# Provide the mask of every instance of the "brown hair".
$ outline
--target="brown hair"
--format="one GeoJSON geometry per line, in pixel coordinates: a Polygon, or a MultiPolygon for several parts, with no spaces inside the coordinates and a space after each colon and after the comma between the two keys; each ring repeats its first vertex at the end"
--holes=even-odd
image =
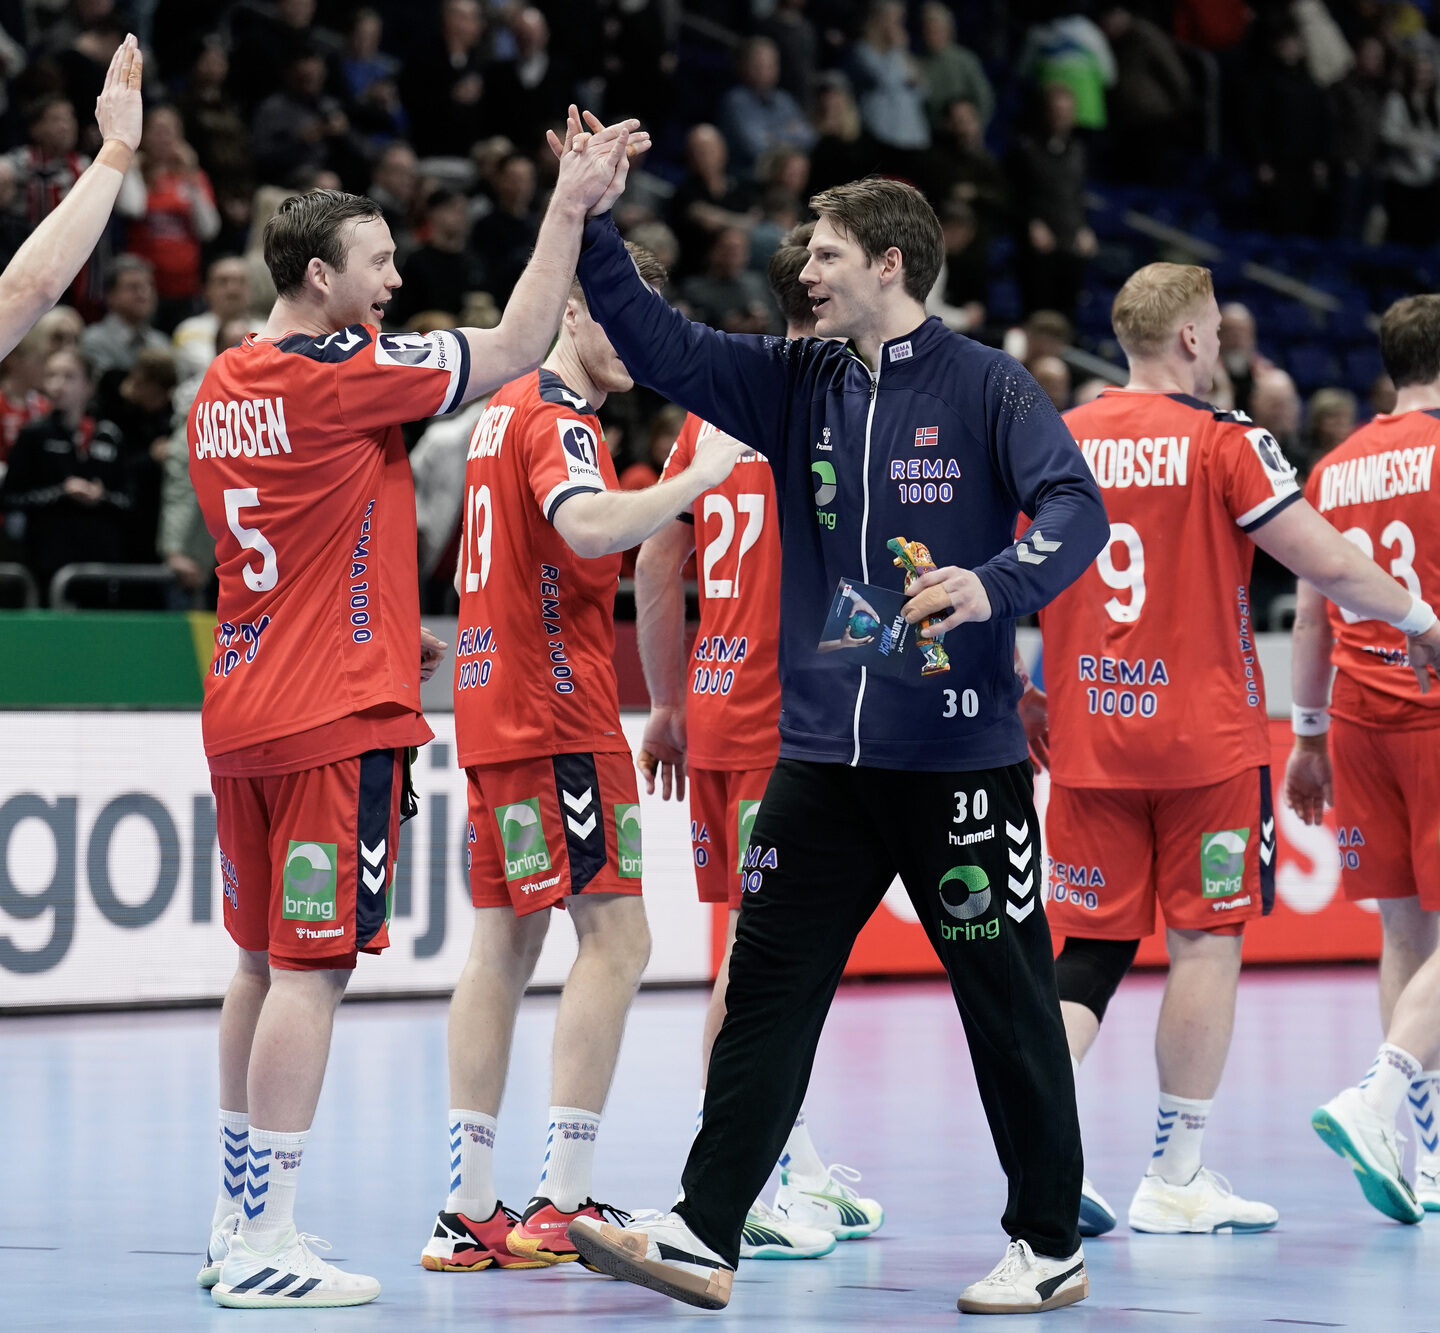
{"type": "Polygon", "coordinates": [[[809,259],[808,245],[814,230],[814,222],[805,222],[791,229],[783,238],[771,257],[768,266],[768,279],[771,291],[788,327],[799,327],[813,332],[815,317],[808,291],[799,281],[799,276],[809,259]]]}
{"type": "MultiPolygon", "coordinates": [[[[631,257],[639,274],[646,283],[658,290],[663,289],[668,281],[669,273],[666,267],[651,250],[627,240],[624,245],[631,257]]],[[[588,308],[578,277],[572,284],[570,297],[588,308]]]]}
{"type": "Polygon", "coordinates": [[[335,190],[315,190],[285,199],[273,217],[266,223],[263,234],[264,259],[278,295],[284,297],[293,296],[302,289],[308,264],[312,258],[318,258],[335,272],[344,272],[348,258],[349,224],[382,218],[381,207],[371,199],[335,190]]]}
{"type": "Polygon", "coordinates": [[[904,288],[908,295],[923,304],[935,282],[943,260],[943,234],[933,207],[917,188],[902,182],[874,176],[826,190],[810,198],[810,208],[822,218],[827,218],[858,244],[870,263],[876,262],[892,247],[901,250],[904,272],[904,288]]]}
{"type": "Polygon", "coordinates": [[[1391,305],[1381,319],[1379,337],[1381,354],[1386,370],[1397,389],[1411,385],[1428,384],[1440,376],[1440,295],[1427,294],[1402,298],[1391,305]]]}
{"type": "Polygon", "coordinates": [[[1204,267],[1160,262],[1143,267],[1130,276],[1117,294],[1111,310],[1112,327],[1121,346],[1128,357],[1153,357],[1163,353],[1169,340],[1184,321],[1203,301],[1214,296],[1212,274],[1204,267]]]}

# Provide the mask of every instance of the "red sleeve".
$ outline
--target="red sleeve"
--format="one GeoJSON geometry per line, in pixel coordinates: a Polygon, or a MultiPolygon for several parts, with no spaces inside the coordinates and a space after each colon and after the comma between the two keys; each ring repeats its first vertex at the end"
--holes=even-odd
{"type": "Polygon", "coordinates": [[[1237,423],[1219,423],[1216,458],[1219,489],[1228,510],[1237,525],[1246,532],[1254,531],[1289,505],[1302,498],[1295,471],[1272,434],[1262,427],[1237,423]]]}
{"type": "Polygon", "coordinates": [[[540,401],[532,407],[525,422],[521,440],[525,452],[524,467],[531,491],[547,521],[552,521],[556,510],[563,501],[578,493],[603,491],[607,489],[600,465],[600,453],[605,447],[599,421],[594,415],[581,415],[566,405],[540,401]]]}
{"type": "MultiPolygon", "coordinates": [[[[454,330],[440,330],[427,335],[415,333],[380,333],[371,326],[362,326],[372,336],[369,344],[352,356],[337,362],[337,390],[340,414],[347,431],[365,434],[381,428],[444,414],[458,406],[469,378],[469,348],[463,334],[454,330]]],[[[337,338],[356,337],[361,326],[352,326],[331,337],[337,338]]]]}
{"type": "Polygon", "coordinates": [[[668,480],[686,470],[693,460],[698,436],[705,423],[703,419],[691,413],[687,417],[666,460],[661,476],[661,480],[668,480]]]}

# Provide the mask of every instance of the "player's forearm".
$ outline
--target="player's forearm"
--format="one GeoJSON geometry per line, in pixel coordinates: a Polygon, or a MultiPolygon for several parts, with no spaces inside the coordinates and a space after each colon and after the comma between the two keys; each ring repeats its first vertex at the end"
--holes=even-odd
{"type": "Polygon", "coordinates": [[[1324,597],[1363,619],[1375,619],[1397,627],[1410,615],[1413,603],[1411,593],[1326,523],[1327,535],[1326,545],[1289,566],[1324,597]]]}
{"type": "Polygon", "coordinates": [[[679,707],[684,705],[685,669],[684,635],[685,621],[685,593],[681,577],[683,557],[679,568],[670,557],[663,530],[643,544],[636,561],[635,574],[636,623],[639,653],[652,707],[679,707]]]}
{"type": "Polygon", "coordinates": [[[1327,706],[1332,672],[1330,658],[1333,637],[1330,628],[1324,599],[1314,587],[1302,580],[1298,588],[1296,620],[1292,629],[1292,697],[1295,704],[1303,708],[1322,709],[1327,706]]]}
{"type": "Polygon", "coordinates": [[[567,542],[581,557],[592,558],[628,550],[637,546],[691,505],[710,483],[693,475],[693,468],[675,477],[640,491],[606,491],[578,496],[561,507],[556,516],[556,525],[567,542]],[[568,524],[560,517],[573,507],[568,524]]]}
{"type": "Polygon", "coordinates": [[[111,215],[132,154],[128,146],[111,139],[102,148],[97,160],[84,172],[53,212],[40,223],[18,250],[0,277],[0,358],[9,353],[38,318],[59,300],[95,247],[111,215]]]}

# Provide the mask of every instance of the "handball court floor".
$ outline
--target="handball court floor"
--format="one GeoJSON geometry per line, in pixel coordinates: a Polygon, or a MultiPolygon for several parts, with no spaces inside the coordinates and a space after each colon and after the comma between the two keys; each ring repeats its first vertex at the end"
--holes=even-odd
{"type": "MultiPolygon", "coordinates": [[[[380,1300],[359,1310],[264,1312],[222,1311],[193,1283],[214,1194],[215,1010],[0,1020],[0,1330],[211,1330],[258,1323],[282,1329],[407,1330],[425,1328],[640,1330],[656,1329],[923,1330],[976,1322],[954,1309],[958,1291],[1000,1259],[1003,1192],[956,1015],[940,983],[843,987],[826,1030],[806,1107],[820,1151],[864,1171],[862,1189],[887,1207],[884,1228],[817,1261],[742,1264],[728,1311],[708,1315],[577,1268],[447,1275],[423,1272],[417,1258],[445,1189],[445,1006],[438,1002],[353,1003],[341,1008],[328,1078],[305,1163],[298,1213],[300,1226],[334,1241],[334,1258],[383,1281],[380,1300]]],[[[1366,1069],[1378,1039],[1373,968],[1249,972],[1243,979],[1237,1037],[1207,1141],[1206,1163],[1281,1210],[1279,1229],[1263,1236],[1152,1237],[1128,1232],[1123,1211],[1150,1154],[1155,1092],[1151,1043],[1162,978],[1137,975],[1122,988],[1079,1082],[1088,1171],[1123,1219],[1115,1233],[1086,1243],[1092,1294],[1086,1303],[1044,1316],[1013,1317],[1003,1326],[1019,1330],[1281,1330],[1300,1328],[1440,1332],[1440,1214],[1416,1228],[1394,1224],[1367,1207],[1343,1163],[1321,1146],[1306,1122],[1312,1108],[1366,1069]]],[[[694,1120],[702,992],[646,992],[636,1003],[600,1142],[595,1194],[626,1208],[669,1204],[694,1120]]],[[[522,1206],[535,1181],[544,1137],[553,997],[535,996],[524,1003],[497,1147],[497,1179],[506,1202],[522,1206]]]]}

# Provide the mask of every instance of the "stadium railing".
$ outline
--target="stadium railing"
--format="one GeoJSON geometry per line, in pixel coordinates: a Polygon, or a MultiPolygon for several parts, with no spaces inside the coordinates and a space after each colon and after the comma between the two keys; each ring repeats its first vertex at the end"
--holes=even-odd
{"type": "Polygon", "coordinates": [[[0,562],[0,590],[0,605],[29,609],[36,607],[39,601],[38,589],[32,576],[25,566],[12,562],[0,562]]]}
{"type": "Polygon", "coordinates": [[[167,565],[97,562],[77,562],[62,567],[52,578],[49,591],[50,607],[60,610],[81,610],[71,593],[73,587],[99,584],[104,586],[108,601],[112,602],[122,590],[167,588],[176,584],[175,573],[167,565]]]}

